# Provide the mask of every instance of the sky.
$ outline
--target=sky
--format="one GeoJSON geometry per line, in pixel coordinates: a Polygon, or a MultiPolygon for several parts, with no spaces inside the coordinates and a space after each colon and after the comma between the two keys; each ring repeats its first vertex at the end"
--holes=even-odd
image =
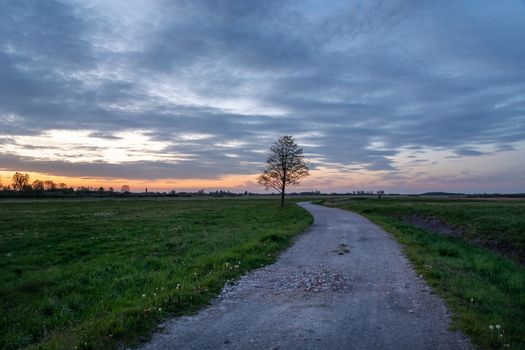
{"type": "Polygon", "coordinates": [[[321,191],[384,190],[388,192],[415,193],[430,191],[478,192],[525,192],[525,2],[520,0],[491,1],[319,0],[275,1],[213,0],[208,1],[68,0],[0,0],[0,174],[5,185],[14,171],[30,172],[31,178],[51,179],[72,185],[115,186],[129,184],[133,190],[205,190],[264,191],[256,182],[273,142],[281,135],[293,135],[311,162],[311,175],[296,189],[321,191]]]}

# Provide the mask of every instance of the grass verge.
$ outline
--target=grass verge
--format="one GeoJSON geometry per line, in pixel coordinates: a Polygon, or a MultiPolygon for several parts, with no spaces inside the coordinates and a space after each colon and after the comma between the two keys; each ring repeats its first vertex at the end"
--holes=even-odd
{"type": "Polygon", "coordinates": [[[281,209],[275,200],[116,200],[0,203],[0,301],[2,308],[0,338],[0,349],[30,348],[47,349],[106,349],[137,344],[163,319],[170,316],[195,312],[219,292],[225,283],[252,269],[273,262],[280,251],[289,245],[293,237],[311,225],[312,217],[304,210],[292,203],[281,209]]]}
{"type": "MultiPolygon", "coordinates": [[[[401,203],[378,204],[377,200],[368,199],[325,204],[357,212],[365,216],[394,235],[397,240],[404,245],[404,251],[413,264],[415,269],[444,300],[453,313],[452,325],[467,334],[475,344],[487,349],[500,348],[525,349],[525,269],[516,262],[490,251],[463,238],[446,236],[426,231],[405,223],[396,217],[399,212],[395,207],[401,203]],[[390,211],[384,208],[390,206],[390,211]]],[[[447,205],[458,206],[457,202],[442,201],[440,210],[448,213],[447,205]]],[[[491,209],[493,218],[498,216],[497,204],[491,209]]],[[[511,228],[514,237],[518,235],[517,228],[511,228]]],[[[467,216],[476,216],[472,213],[463,213],[467,216]]],[[[471,233],[478,236],[484,232],[471,233]]],[[[468,211],[468,206],[464,206],[464,211],[468,211]]],[[[508,215],[505,210],[503,216],[508,215]]]]}

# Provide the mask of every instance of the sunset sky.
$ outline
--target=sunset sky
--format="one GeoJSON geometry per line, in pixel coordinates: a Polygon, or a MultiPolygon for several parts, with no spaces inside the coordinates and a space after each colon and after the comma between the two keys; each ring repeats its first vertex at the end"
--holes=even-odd
{"type": "Polygon", "coordinates": [[[113,186],[130,185],[133,190],[205,190],[264,191],[255,183],[272,143],[281,135],[294,135],[312,164],[311,176],[296,190],[346,191],[383,189],[389,192],[457,191],[466,192],[525,192],[525,1],[494,1],[335,1],[218,1],[0,0],[0,175],[5,185],[15,171],[31,173],[31,179],[50,179],[70,185],[113,186]]]}

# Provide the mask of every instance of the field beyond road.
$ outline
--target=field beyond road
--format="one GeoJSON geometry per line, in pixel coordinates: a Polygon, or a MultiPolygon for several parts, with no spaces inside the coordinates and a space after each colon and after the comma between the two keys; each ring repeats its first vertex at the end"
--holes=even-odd
{"type": "Polygon", "coordinates": [[[191,313],[204,305],[221,290],[225,282],[232,280],[249,270],[272,262],[280,251],[288,246],[294,236],[308,227],[313,219],[304,209],[291,204],[282,209],[273,200],[157,200],[33,201],[0,203],[0,302],[2,308],[0,338],[0,348],[13,349],[29,347],[96,349],[111,348],[119,344],[133,344],[142,339],[166,316],[191,313]]]}
{"type": "Polygon", "coordinates": [[[387,197],[383,199],[350,197],[324,202],[325,205],[338,207],[362,214],[392,233],[404,246],[404,250],[416,270],[445,301],[453,313],[453,325],[469,335],[472,341],[483,348],[499,348],[525,349],[525,269],[523,264],[525,260],[525,200],[515,200],[439,199],[420,197],[387,197]]]}

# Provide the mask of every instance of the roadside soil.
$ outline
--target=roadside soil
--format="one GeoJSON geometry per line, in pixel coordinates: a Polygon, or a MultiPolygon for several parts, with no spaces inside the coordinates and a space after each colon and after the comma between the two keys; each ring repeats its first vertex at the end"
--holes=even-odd
{"type": "Polygon", "coordinates": [[[459,237],[497,253],[505,256],[516,261],[523,266],[525,266],[525,252],[512,245],[507,242],[500,240],[492,240],[477,238],[470,238],[465,233],[464,228],[452,226],[438,217],[434,216],[424,216],[416,214],[411,215],[402,215],[396,216],[397,219],[421,229],[447,236],[452,236],[459,237]]]}
{"type": "Polygon", "coordinates": [[[449,314],[444,304],[415,273],[397,243],[386,232],[363,217],[352,212],[305,203],[299,203],[315,217],[315,223],[273,264],[256,270],[243,277],[234,285],[227,285],[220,296],[208,307],[195,315],[174,318],[161,325],[162,331],[154,335],[153,340],[139,349],[471,349],[471,344],[463,334],[449,329],[450,321],[449,314]]]}
{"type": "Polygon", "coordinates": [[[444,235],[453,236],[463,236],[464,230],[458,227],[453,226],[440,219],[439,217],[433,216],[424,216],[416,214],[410,215],[404,215],[397,217],[404,222],[425,230],[437,233],[444,235]]]}

